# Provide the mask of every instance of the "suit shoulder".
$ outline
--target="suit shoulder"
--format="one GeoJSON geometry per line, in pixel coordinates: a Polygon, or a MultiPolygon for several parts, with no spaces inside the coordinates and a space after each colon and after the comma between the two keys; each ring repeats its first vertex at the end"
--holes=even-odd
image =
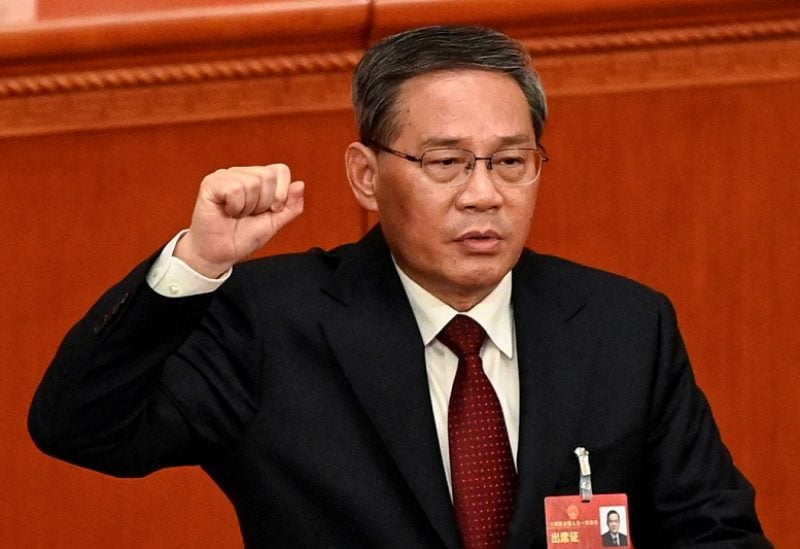
{"type": "Polygon", "coordinates": [[[578,263],[561,257],[533,252],[528,252],[523,256],[526,263],[531,264],[530,272],[536,276],[551,280],[556,284],[567,287],[573,292],[592,300],[611,301],[619,303],[628,301],[660,307],[666,305],[670,307],[668,298],[660,291],[626,276],[578,263]]]}

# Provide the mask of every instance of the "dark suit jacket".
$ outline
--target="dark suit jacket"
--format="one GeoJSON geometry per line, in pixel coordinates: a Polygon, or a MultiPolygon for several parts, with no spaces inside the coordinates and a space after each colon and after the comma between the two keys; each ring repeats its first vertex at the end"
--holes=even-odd
{"type": "MultiPolygon", "coordinates": [[[[603,534],[602,537],[603,546],[618,546],[613,542],[613,538],[610,531],[603,534]]],[[[620,541],[619,546],[627,546],[628,544],[627,535],[620,533],[618,535],[620,541]]]]}
{"type": "MultiPolygon", "coordinates": [[[[230,498],[238,514],[245,543],[253,547],[459,547],[459,536],[447,488],[431,410],[422,343],[412,312],[378,227],[357,244],[337,249],[264,259],[237,266],[231,279],[216,294],[174,300],[158,296],[145,284],[146,262],[109,291],[68,334],[37,392],[29,417],[30,432],[42,450],[71,462],[118,476],[139,476],[167,466],[200,464],[230,498]]],[[[544,498],[552,494],[578,494],[579,472],[574,447],[590,449],[595,492],[627,492],[631,533],[640,547],[657,547],[678,542],[731,540],[727,546],[767,546],[754,513],[752,488],[734,467],[719,435],[704,397],[696,387],[670,304],[663,296],[625,279],[525,250],[513,273],[513,301],[520,375],[519,499],[510,534],[509,547],[545,546],[544,498]]]]}

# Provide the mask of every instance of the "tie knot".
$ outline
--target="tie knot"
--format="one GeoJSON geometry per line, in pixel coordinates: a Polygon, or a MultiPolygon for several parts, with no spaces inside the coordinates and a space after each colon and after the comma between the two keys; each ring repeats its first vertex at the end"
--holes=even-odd
{"type": "Polygon", "coordinates": [[[474,355],[478,354],[486,337],[486,333],[482,327],[475,321],[469,317],[464,315],[456,315],[442,330],[437,336],[438,339],[461,359],[469,355],[474,355]]]}

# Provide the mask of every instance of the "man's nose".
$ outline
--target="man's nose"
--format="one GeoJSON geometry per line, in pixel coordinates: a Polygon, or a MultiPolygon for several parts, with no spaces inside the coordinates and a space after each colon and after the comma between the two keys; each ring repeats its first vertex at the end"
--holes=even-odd
{"type": "Polygon", "coordinates": [[[459,202],[462,208],[472,208],[480,210],[492,209],[500,206],[503,201],[503,196],[499,191],[493,179],[490,159],[476,159],[459,194],[459,202]]]}

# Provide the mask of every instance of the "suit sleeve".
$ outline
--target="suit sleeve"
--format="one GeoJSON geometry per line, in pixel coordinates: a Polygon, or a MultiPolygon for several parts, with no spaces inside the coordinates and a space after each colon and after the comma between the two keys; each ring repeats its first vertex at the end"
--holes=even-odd
{"type": "Polygon", "coordinates": [[[672,546],[719,547],[723,541],[726,547],[772,547],[764,537],[755,513],[753,488],[737,469],[722,441],[706,398],[696,384],[684,345],[678,330],[674,310],[664,297],[660,307],[659,346],[660,350],[649,422],[648,454],[652,485],[652,497],[661,528],[672,546]]]}
{"type": "Polygon", "coordinates": [[[255,408],[256,388],[251,329],[247,328],[248,305],[214,294],[172,299],[158,295],[145,282],[151,260],[134,269],[123,281],[109,290],[67,334],[34,396],[28,420],[30,434],[41,450],[62,460],[117,476],[142,476],[163,467],[199,463],[241,434],[255,408]]]}

